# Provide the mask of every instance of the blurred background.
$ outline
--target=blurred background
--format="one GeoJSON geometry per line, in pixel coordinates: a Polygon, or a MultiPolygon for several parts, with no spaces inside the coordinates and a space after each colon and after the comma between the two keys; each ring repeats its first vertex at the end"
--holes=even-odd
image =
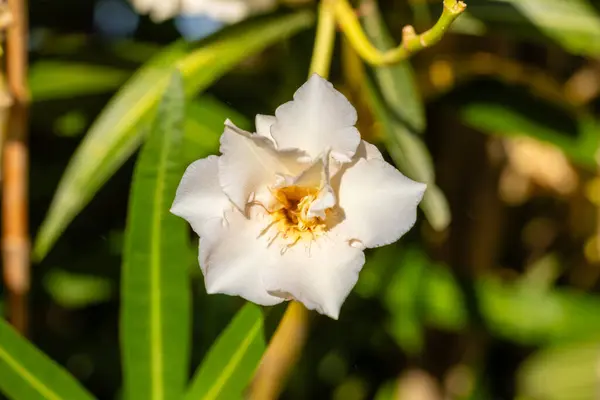
{"type": "MultiPolygon", "coordinates": [[[[354,400],[375,399],[428,400],[456,399],[587,400],[600,398],[600,160],[599,146],[600,42],[600,2],[581,0],[466,0],[468,8],[440,43],[419,53],[406,64],[388,70],[364,66],[345,42],[338,38],[330,79],[359,110],[359,128],[364,138],[377,144],[403,173],[434,183],[415,228],[397,244],[367,252],[367,263],[337,322],[312,312],[307,342],[281,398],[354,400]]],[[[36,238],[69,160],[99,113],[136,70],[174,41],[200,40],[242,19],[269,18],[250,14],[278,14],[316,8],[315,1],[289,0],[229,18],[205,11],[162,19],[141,14],[125,0],[30,0],[29,69],[30,232],[36,238]]],[[[77,377],[99,399],[119,398],[121,383],[118,325],[121,254],[134,155],[108,180],[67,227],[44,258],[32,266],[29,300],[29,337],[43,351],[77,377]]],[[[216,152],[225,117],[252,130],[254,114],[272,114],[306,79],[314,37],[313,25],[243,60],[192,101],[199,113],[185,127],[197,132],[198,146],[186,156],[191,161],[216,152]]],[[[193,367],[244,302],[224,295],[206,295],[193,244],[188,251],[194,294],[193,367]]],[[[379,0],[384,25],[363,20],[368,35],[381,48],[400,41],[402,26],[412,23],[419,33],[431,26],[439,16],[442,0],[379,0]]],[[[278,305],[267,316],[267,332],[272,333],[285,307],[278,305]]]]}

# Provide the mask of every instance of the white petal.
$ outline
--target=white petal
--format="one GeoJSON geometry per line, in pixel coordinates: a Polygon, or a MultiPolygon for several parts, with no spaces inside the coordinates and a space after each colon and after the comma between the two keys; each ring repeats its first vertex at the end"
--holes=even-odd
{"type": "Polygon", "coordinates": [[[242,0],[184,0],[183,2],[182,9],[184,13],[193,15],[202,14],[206,15],[215,20],[221,21],[232,24],[241,21],[249,15],[250,11],[248,4],[242,0]]]}
{"type": "Polygon", "coordinates": [[[328,182],[328,173],[327,169],[328,161],[327,156],[321,156],[314,161],[305,170],[292,180],[292,184],[301,187],[320,187],[323,182],[326,181],[328,182]]]}
{"type": "Polygon", "coordinates": [[[376,159],[383,160],[384,159],[381,153],[378,148],[374,145],[361,139],[361,143],[357,149],[356,156],[367,159],[368,160],[372,159],[376,159]]]}
{"type": "Polygon", "coordinates": [[[219,159],[219,181],[223,190],[230,199],[239,209],[243,212],[252,193],[263,190],[266,185],[271,185],[275,183],[277,174],[284,175],[295,175],[304,167],[295,161],[304,155],[300,152],[292,150],[283,152],[279,152],[273,147],[273,143],[267,138],[257,135],[253,135],[234,126],[231,122],[227,121],[224,132],[222,136],[220,149],[223,155],[219,159]]]}
{"type": "Polygon", "coordinates": [[[221,220],[226,210],[232,210],[232,204],[222,190],[219,184],[218,177],[218,156],[208,156],[210,157],[193,162],[186,170],[177,189],[176,195],[170,211],[174,214],[187,220],[198,235],[202,235],[203,227],[208,220],[213,219],[221,220]]]}
{"type": "Polygon", "coordinates": [[[403,175],[391,165],[384,161],[377,159],[360,159],[357,163],[342,172],[338,192],[338,203],[343,212],[344,219],[332,230],[348,240],[359,240],[364,246],[369,248],[381,246],[395,242],[413,226],[416,220],[417,207],[422,198],[426,188],[425,184],[413,181],[403,175]]]}
{"type": "Polygon", "coordinates": [[[255,118],[256,133],[261,136],[263,136],[273,140],[270,129],[276,119],[274,116],[257,114],[255,118]]]}
{"type": "Polygon", "coordinates": [[[291,297],[301,302],[309,309],[313,309],[334,319],[338,318],[341,306],[356,283],[360,271],[365,261],[364,253],[359,249],[351,247],[347,243],[323,236],[310,244],[310,249],[306,249],[307,244],[299,243],[289,249],[282,255],[279,263],[267,267],[263,276],[265,287],[269,292],[284,298],[291,297]]]}
{"type": "Polygon", "coordinates": [[[226,225],[211,222],[211,233],[201,237],[199,261],[204,274],[207,293],[211,294],[218,293],[240,296],[248,300],[261,305],[272,305],[282,302],[283,299],[270,295],[266,290],[263,283],[262,276],[266,265],[274,263],[273,258],[276,254],[268,248],[266,240],[262,238],[257,238],[261,228],[256,224],[260,221],[246,219],[242,214],[236,210],[226,214],[226,225]]]}
{"type": "Polygon", "coordinates": [[[357,114],[355,109],[341,93],[334,89],[332,84],[314,73],[305,84],[298,89],[294,95],[294,100],[280,106],[275,113],[276,121],[271,127],[271,132],[279,149],[287,149],[294,148],[306,151],[313,159],[318,157],[330,147],[333,159],[344,162],[349,162],[353,156],[360,141],[360,134],[354,126],[357,119],[357,114]]]}
{"type": "Polygon", "coordinates": [[[333,180],[339,180],[339,176],[336,177],[341,171],[350,167],[357,161],[362,158],[369,160],[374,158],[382,160],[384,159],[381,153],[376,146],[365,141],[361,140],[354,156],[352,164],[348,163],[342,163],[332,159],[330,163],[329,173],[333,180]]]}
{"type": "Polygon", "coordinates": [[[329,151],[321,159],[320,165],[321,165],[319,188],[320,189],[316,199],[312,203],[309,208],[307,215],[310,218],[317,217],[325,219],[326,215],[325,211],[335,206],[336,202],[336,197],[333,189],[331,185],[329,171],[330,171],[329,164],[329,151]]]}

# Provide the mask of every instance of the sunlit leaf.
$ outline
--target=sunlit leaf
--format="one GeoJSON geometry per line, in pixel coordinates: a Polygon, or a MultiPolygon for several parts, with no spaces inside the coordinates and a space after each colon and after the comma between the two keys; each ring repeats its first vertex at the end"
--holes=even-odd
{"type": "Polygon", "coordinates": [[[545,348],[535,353],[522,364],[518,372],[518,391],[524,398],[554,400],[588,400],[597,398],[598,388],[598,354],[600,354],[600,343],[596,340],[577,343],[573,343],[545,348]]]}
{"type": "Polygon", "coordinates": [[[4,321],[0,319],[0,391],[9,398],[14,400],[31,399],[58,400],[87,400],[93,398],[80,384],[61,367],[16,332],[4,321]]]}
{"type": "Polygon", "coordinates": [[[313,13],[305,11],[297,13],[257,20],[233,27],[191,48],[184,43],[177,43],[169,47],[144,66],[125,84],[100,115],[73,156],[62,178],[47,215],[39,231],[34,248],[34,257],[39,260],[43,258],[70,221],[89,201],[104,183],[135,150],[141,141],[145,126],[167,83],[171,72],[176,66],[183,75],[186,94],[190,96],[204,89],[242,60],[276,42],[284,39],[304,28],[310,26],[313,21],[313,13]]]}
{"type": "Polygon", "coordinates": [[[28,81],[33,101],[39,101],[72,98],[78,96],[109,92],[118,89],[120,85],[124,83],[129,76],[129,72],[110,67],[79,63],[56,61],[41,61],[32,65],[28,81]]]}
{"type": "Polygon", "coordinates": [[[185,222],[169,212],[179,181],[185,169],[182,159],[184,105],[182,84],[179,76],[175,75],[158,110],[147,141],[142,150],[135,168],[129,208],[123,259],[121,290],[122,299],[121,330],[125,398],[132,399],[162,399],[181,398],[188,377],[190,316],[190,293],[186,246],[188,241],[185,222]]]}
{"type": "Polygon", "coordinates": [[[260,361],[265,348],[265,343],[263,335],[263,316],[259,307],[248,302],[236,315],[212,346],[202,363],[196,372],[185,398],[187,400],[241,399],[243,392],[250,381],[260,361]]]}

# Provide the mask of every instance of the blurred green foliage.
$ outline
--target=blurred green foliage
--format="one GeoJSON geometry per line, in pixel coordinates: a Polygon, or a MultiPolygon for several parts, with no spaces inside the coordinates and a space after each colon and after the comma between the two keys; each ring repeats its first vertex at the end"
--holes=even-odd
{"type": "MultiPolygon", "coordinates": [[[[365,136],[382,138],[378,145],[403,173],[429,184],[422,221],[401,243],[371,251],[356,287],[337,322],[313,316],[309,339],[282,398],[391,399],[398,393],[442,393],[452,399],[590,400],[597,397],[600,333],[599,257],[584,251],[594,233],[597,205],[585,191],[597,170],[600,75],[596,59],[600,51],[600,4],[584,0],[465,0],[469,8],[439,45],[398,66],[369,69],[363,82],[366,98],[351,98],[366,126],[365,136]],[[520,205],[503,202],[502,178],[511,164],[508,143],[521,136],[549,144],[568,158],[580,184],[567,195],[526,176],[535,189],[520,205]],[[484,69],[473,56],[469,71],[478,71],[463,83],[451,62],[485,51],[524,67],[506,70],[503,63],[484,69]],[[545,96],[538,85],[557,85],[557,95],[545,96]],[[549,79],[535,80],[527,66],[534,66],[549,79]],[[420,94],[428,81],[435,96],[420,94]],[[577,87],[575,101],[566,87],[577,87]]],[[[155,385],[165,388],[166,398],[241,399],[283,309],[280,305],[264,316],[264,310],[229,297],[206,295],[196,260],[197,243],[188,240],[183,223],[167,213],[177,179],[187,163],[217,152],[225,118],[250,131],[255,113],[270,114],[276,105],[288,99],[304,79],[314,38],[314,1],[298,5],[233,26],[195,43],[184,43],[171,21],[157,25],[142,17],[133,37],[103,37],[92,21],[95,8],[104,1],[61,0],[60,8],[40,0],[31,0],[31,212],[36,241],[31,300],[32,333],[28,342],[0,320],[0,392],[13,399],[153,398],[155,385]],[[176,85],[167,91],[162,110],[157,107],[176,68],[182,72],[184,94],[176,85]],[[158,325],[160,345],[149,341],[158,325]],[[161,198],[147,194],[164,184],[161,198]],[[170,152],[178,139],[180,156],[170,152]],[[161,274],[160,282],[150,279],[152,271],[161,274]],[[134,153],[147,136],[141,155],[134,153]]],[[[385,49],[400,41],[403,23],[427,28],[438,14],[442,2],[378,1],[381,13],[360,12],[366,33],[377,47],[385,49]]],[[[338,75],[343,60],[335,53],[332,81],[342,89],[346,84],[338,75]]],[[[558,163],[541,163],[534,153],[529,164],[549,174],[558,163]]]]}

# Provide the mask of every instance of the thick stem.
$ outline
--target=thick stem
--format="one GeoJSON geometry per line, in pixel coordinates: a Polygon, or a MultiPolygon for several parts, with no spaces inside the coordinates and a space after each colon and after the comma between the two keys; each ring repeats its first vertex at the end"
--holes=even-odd
{"type": "Polygon", "coordinates": [[[329,74],[335,40],[335,17],[329,1],[322,1],[319,6],[319,15],[317,25],[316,36],[310,68],[309,74],[316,73],[322,77],[327,78],[329,74]]]}
{"type": "Polygon", "coordinates": [[[27,70],[27,33],[26,0],[9,0],[8,4],[12,17],[12,23],[7,30],[6,70],[8,85],[12,97],[13,103],[8,120],[7,135],[3,149],[3,171],[2,216],[3,228],[2,247],[5,285],[8,291],[8,306],[10,321],[21,333],[26,334],[28,325],[27,304],[27,296],[29,289],[30,260],[29,255],[30,247],[28,231],[28,203],[27,199],[28,153],[26,142],[28,93],[26,82],[27,70]]]}
{"type": "MultiPolygon", "coordinates": [[[[309,312],[300,302],[292,301],[288,306],[274,334],[262,359],[249,390],[248,398],[252,400],[269,400],[278,398],[285,384],[291,370],[298,360],[307,337],[309,312]]],[[[335,17],[328,1],[322,1],[319,7],[319,13],[315,41],[309,74],[316,73],[323,77],[328,78],[335,39],[335,17]]]]}
{"type": "MultiPolygon", "coordinates": [[[[412,26],[408,25],[403,28],[403,36],[402,43],[396,48],[383,52],[379,50],[369,41],[362,28],[355,12],[347,0],[329,0],[332,4],[336,19],[342,30],[357,53],[368,63],[378,66],[395,64],[406,59],[415,53],[440,41],[452,23],[466,8],[466,3],[456,0],[445,0],[442,14],[434,26],[418,36],[412,26]]],[[[372,4],[366,6],[376,6],[372,4]]]]}

